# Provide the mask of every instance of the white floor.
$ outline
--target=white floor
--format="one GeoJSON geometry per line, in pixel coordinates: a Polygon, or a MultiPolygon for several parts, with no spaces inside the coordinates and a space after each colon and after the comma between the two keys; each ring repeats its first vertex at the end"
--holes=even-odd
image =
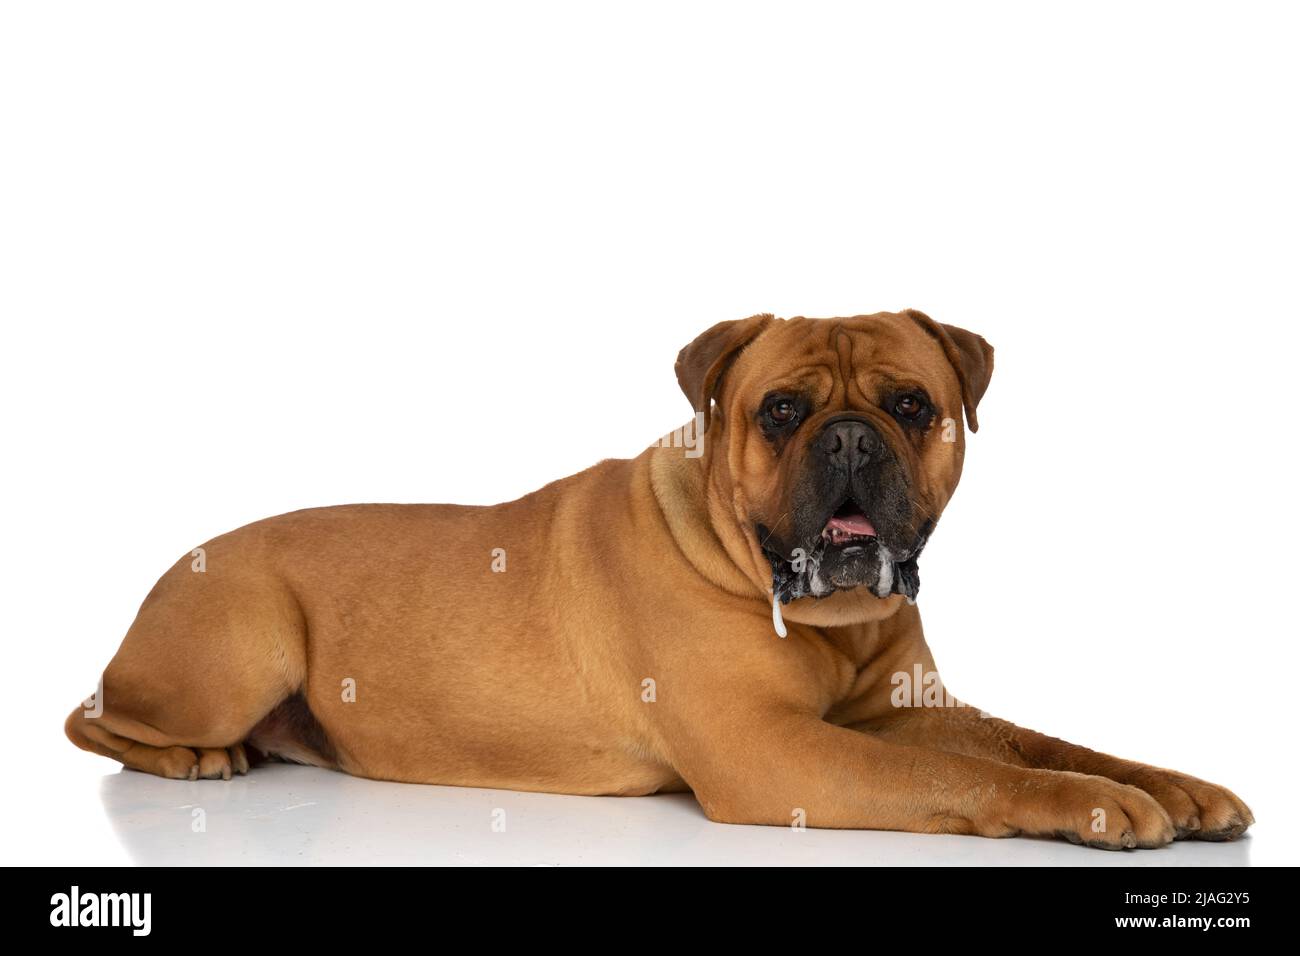
{"type": "Polygon", "coordinates": [[[1232,844],[1180,843],[1160,851],[1103,852],[1048,840],[979,838],[715,825],[706,820],[689,794],[634,798],[593,798],[373,782],[307,767],[268,764],[232,781],[175,782],[126,770],[65,780],[55,796],[26,806],[30,828],[8,848],[27,847],[24,862],[227,865],[232,864],[450,864],[454,865],[731,864],[891,864],[1151,866],[1178,865],[1250,865],[1258,834],[1232,844]],[[39,833],[42,819],[52,828],[39,833]]]}

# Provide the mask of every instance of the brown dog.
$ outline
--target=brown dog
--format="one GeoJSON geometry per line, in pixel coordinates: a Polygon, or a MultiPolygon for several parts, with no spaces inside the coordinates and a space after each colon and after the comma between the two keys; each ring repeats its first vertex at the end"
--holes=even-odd
{"type": "Polygon", "coordinates": [[[387,780],[582,794],[638,794],[691,789],[710,819],[727,822],[981,834],[1052,834],[1098,847],[1156,847],[1180,836],[1232,839],[1254,821],[1248,807],[1228,790],[1185,775],[1096,753],[986,716],[942,693],[915,605],[918,555],[958,483],[963,457],[962,408],[971,429],[992,371],[992,350],[981,337],[911,311],[824,320],[762,316],[715,325],[681,352],[676,375],[698,413],[703,448],[664,441],[633,460],[608,460],[511,503],[491,507],[367,505],[307,510],[264,520],[212,540],[179,561],[155,586],[106,672],[93,710],[75,709],[65,727],[73,743],[139,770],[184,780],[246,772],[247,750],[387,780]]]}

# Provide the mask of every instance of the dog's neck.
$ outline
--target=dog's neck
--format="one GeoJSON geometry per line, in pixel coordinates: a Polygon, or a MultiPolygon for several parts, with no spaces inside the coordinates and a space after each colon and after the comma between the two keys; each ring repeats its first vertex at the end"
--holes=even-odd
{"type": "Polygon", "coordinates": [[[651,487],[663,517],[680,551],[702,577],[723,590],[738,597],[766,600],[766,583],[748,547],[739,534],[721,535],[716,529],[735,522],[724,521],[716,524],[714,498],[708,487],[707,470],[703,458],[686,458],[678,448],[650,448],[644,454],[649,467],[651,487]]]}

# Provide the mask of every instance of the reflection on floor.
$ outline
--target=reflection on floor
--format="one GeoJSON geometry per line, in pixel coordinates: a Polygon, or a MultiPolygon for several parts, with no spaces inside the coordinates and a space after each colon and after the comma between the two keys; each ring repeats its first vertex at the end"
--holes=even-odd
{"type": "Polygon", "coordinates": [[[595,864],[834,865],[1249,865],[1250,837],[1228,845],[1185,842],[1157,851],[1104,852],[1048,840],[928,836],[880,832],[726,826],[707,822],[690,794],[627,798],[595,798],[375,782],[308,767],[268,764],[232,781],[174,782],[128,770],[102,778],[101,803],[117,836],[135,863],[153,865],[333,864],[338,865],[591,865],[595,864]]]}

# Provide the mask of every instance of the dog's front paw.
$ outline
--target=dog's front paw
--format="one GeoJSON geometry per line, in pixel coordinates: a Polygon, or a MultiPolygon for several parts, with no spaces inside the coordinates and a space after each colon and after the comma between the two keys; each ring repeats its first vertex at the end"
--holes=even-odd
{"type": "Polygon", "coordinates": [[[1176,839],[1199,839],[1213,841],[1226,841],[1238,838],[1255,820],[1248,806],[1233,793],[1225,788],[1188,775],[1153,767],[1145,767],[1127,776],[1124,782],[1140,788],[1157,800],[1169,815],[1176,827],[1176,839]]]}
{"type": "Polygon", "coordinates": [[[1055,820],[1049,832],[1073,843],[1101,849],[1157,848],[1168,844],[1174,839],[1176,831],[1172,820],[1159,802],[1139,788],[1122,784],[1108,778],[1074,773],[1057,773],[1047,807],[1055,820]]]}
{"type": "Polygon", "coordinates": [[[1030,770],[1024,781],[1009,787],[1010,802],[996,803],[989,814],[975,817],[973,832],[986,836],[1001,837],[1020,835],[1052,836],[1098,849],[1120,850],[1137,848],[1150,849],[1166,846],[1175,839],[1176,829],[1168,813],[1156,799],[1142,789],[1106,777],[1067,771],[1030,770]]]}

